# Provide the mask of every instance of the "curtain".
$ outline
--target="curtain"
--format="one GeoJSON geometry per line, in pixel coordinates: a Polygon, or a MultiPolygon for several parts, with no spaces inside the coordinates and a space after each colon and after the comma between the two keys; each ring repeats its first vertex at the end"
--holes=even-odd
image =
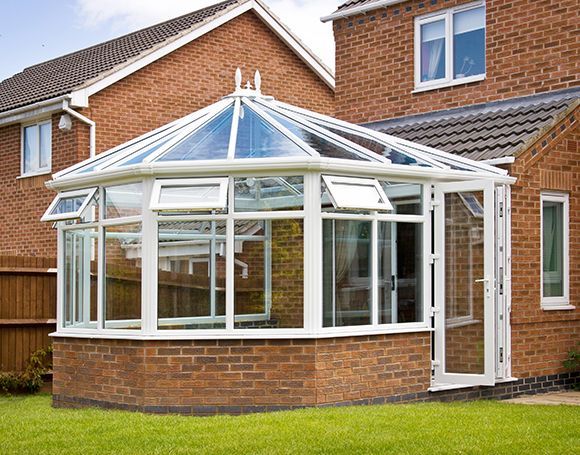
{"type": "Polygon", "coordinates": [[[428,63],[427,74],[428,80],[432,80],[435,78],[440,61],[443,52],[445,39],[440,39],[435,41],[431,41],[428,46],[429,52],[429,59],[428,63]]]}

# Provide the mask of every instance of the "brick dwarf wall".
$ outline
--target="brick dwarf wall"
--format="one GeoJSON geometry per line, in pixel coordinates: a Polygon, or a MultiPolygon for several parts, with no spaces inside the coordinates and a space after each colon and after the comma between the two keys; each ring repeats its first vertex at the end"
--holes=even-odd
{"type": "MultiPolygon", "coordinates": [[[[89,101],[91,107],[79,111],[97,123],[97,151],[101,152],[213,103],[233,91],[235,68],[241,67],[246,79],[253,78],[254,71],[259,68],[263,81],[262,91],[284,101],[327,114],[333,114],[334,92],[305,64],[252,12],[248,12],[92,96],[89,101]]],[[[56,253],[56,236],[49,223],[40,223],[40,218],[54,197],[54,193],[43,186],[49,175],[20,179],[21,129],[19,125],[0,127],[0,190],[2,197],[0,208],[0,255],[41,256],[54,257],[56,253]]],[[[69,133],[58,130],[59,114],[52,116],[53,147],[52,172],[57,172],[89,156],[88,126],[73,119],[73,128],[69,133]]]]}
{"type": "Polygon", "coordinates": [[[510,174],[518,179],[512,188],[512,374],[516,377],[528,377],[550,375],[566,372],[562,365],[568,351],[580,344],[580,235],[580,137],[578,117],[580,109],[576,108],[574,112],[564,118],[520,155],[510,169],[510,174]],[[570,304],[576,306],[576,310],[546,311],[541,309],[541,218],[541,206],[540,195],[543,190],[555,191],[569,194],[569,248],[570,304]]]}
{"type": "Polygon", "coordinates": [[[430,366],[429,333],[416,334],[384,335],[317,340],[245,340],[163,341],[99,340],[64,338],[54,338],[53,396],[55,406],[82,406],[91,405],[157,412],[179,412],[189,414],[241,413],[355,402],[359,400],[383,399],[426,390],[429,384],[430,366]]]}
{"type": "Polygon", "coordinates": [[[544,1],[514,0],[487,0],[486,80],[452,87],[412,94],[414,87],[414,18],[450,7],[469,3],[469,0],[413,0],[335,21],[334,30],[336,45],[336,114],[340,119],[361,123],[457,107],[562,89],[578,85],[580,43],[577,38],[578,0],[544,1]]]}

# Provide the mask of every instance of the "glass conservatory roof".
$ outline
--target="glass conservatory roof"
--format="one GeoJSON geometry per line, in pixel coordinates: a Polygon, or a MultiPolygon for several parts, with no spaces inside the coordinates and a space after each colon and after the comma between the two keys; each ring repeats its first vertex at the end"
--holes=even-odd
{"type": "Polygon", "coordinates": [[[328,159],[347,160],[351,163],[380,164],[390,166],[406,166],[446,170],[456,170],[504,174],[500,169],[443,152],[283,103],[261,94],[259,73],[256,75],[256,89],[242,88],[238,79],[236,92],[214,104],[104,153],[55,174],[54,178],[81,176],[97,172],[104,172],[142,166],[155,167],[156,163],[191,164],[206,162],[265,159],[274,161],[281,158],[328,159]]]}

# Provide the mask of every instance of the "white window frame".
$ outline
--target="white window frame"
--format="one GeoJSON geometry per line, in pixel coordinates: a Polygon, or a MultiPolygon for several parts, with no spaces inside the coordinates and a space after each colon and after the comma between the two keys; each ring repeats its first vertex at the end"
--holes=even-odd
{"type": "Polygon", "coordinates": [[[342,177],[336,176],[322,175],[322,178],[327,188],[332,203],[337,210],[362,210],[393,211],[393,206],[377,179],[367,178],[342,177]],[[384,202],[375,204],[365,202],[353,204],[343,200],[339,194],[339,190],[335,189],[335,184],[346,184],[356,186],[373,186],[384,202]]]}
{"type": "Polygon", "coordinates": [[[228,178],[197,178],[193,179],[178,179],[156,180],[153,187],[150,203],[150,210],[157,211],[170,211],[174,210],[179,211],[187,210],[193,211],[224,210],[227,206],[228,184],[228,178]],[[217,202],[211,203],[204,201],[197,203],[188,202],[182,203],[160,203],[159,201],[162,189],[165,187],[180,187],[210,185],[217,185],[219,186],[219,196],[217,202]]]}
{"type": "MultiPolygon", "coordinates": [[[[481,81],[486,79],[486,72],[480,74],[457,79],[454,78],[453,31],[453,17],[455,14],[477,8],[486,6],[485,0],[481,0],[470,4],[463,5],[415,18],[414,59],[415,88],[414,93],[446,87],[481,81]],[[445,55],[446,61],[445,74],[445,78],[429,81],[421,81],[421,26],[433,22],[441,20],[445,20],[445,55]]],[[[487,37],[487,22],[484,29],[487,37]]],[[[485,42],[487,52],[487,39],[485,42]]]]}
{"type": "Polygon", "coordinates": [[[47,120],[24,124],[21,125],[21,168],[20,177],[27,177],[47,174],[51,172],[52,162],[52,123],[51,119],[47,119],[47,120]],[[48,158],[48,165],[44,167],[38,167],[32,170],[26,171],[25,168],[25,129],[32,127],[36,127],[38,130],[38,141],[39,159],[40,161],[41,147],[41,142],[40,127],[43,125],[49,125],[50,129],[50,138],[48,158]]]}
{"type": "Polygon", "coordinates": [[[91,201],[97,192],[97,188],[87,188],[89,189],[78,190],[59,193],[54,199],[40,220],[44,222],[49,221],[62,221],[76,219],[80,218],[91,201]],[[73,197],[79,197],[85,195],[85,199],[79,208],[73,212],[67,212],[56,214],[51,213],[61,200],[73,197]]]}
{"type": "Polygon", "coordinates": [[[541,306],[543,310],[574,310],[576,306],[570,305],[569,294],[569,195],[565,193],[551,192],[542,192],[540,195],[540,215],[541,219],[540,236],[540,292],[541,306]],[[561,203],[563,206],[562,214],[563,218],[563,266],[563,295],[556,297],[544,297],[544,282],[543,255],[544,243],[543,245],[544,223],[543,214],[544,202],[552,202],[561,203]]]}

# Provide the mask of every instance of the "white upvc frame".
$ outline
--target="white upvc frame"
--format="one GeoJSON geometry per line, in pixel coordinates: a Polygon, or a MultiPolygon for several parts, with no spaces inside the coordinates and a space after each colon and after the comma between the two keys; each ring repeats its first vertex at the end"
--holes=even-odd
{"type": "Polygon", "coordinates": [[[387,211],[393,211],[393,206],[384,191],[382,187],[376,179],[372,179],[349,177],[322,175],[322,179],[326,185],[331,201],[336,209],[341,210],[347,210],[354,209],[378,211],[378,210],[387,211]],[[371,187],[375,189],[382,202],[373,203],[369,201],[362,201],[359,203],[353,203],[346,200],[341,196],[341,191],[336,188],[337,185],[350,185],[354,188],[358,186],[371,187]]]}
{"type": "Polygon", "coordinates": [[[222,178],[203,178],[181,179],[162,179],[154,181],[149,208],[154,211],[171,211],[188,210],[195,211],[222,210],[227,207],[228,183],[228,177],[222,178]],[[219,195],[217,201],[183,202],[177,203],[160,203],[161,192],[164,188],[177,187],[200,187],[207,186],[219,187],[219,195]]]}
{"type": "Polygon", "coordinates": [[[55,197],[44,214],[41,218],[42,222],[51,221],[62,221],[81,218],[85,210],[97,192],[98,188],[89,188],[80,190],[68,191],[60,193],[55,197]],[[86,198],[75,212],[67,212],[56,214],[52,214],[53,209],[54,210],[61,200],[76,197],[80,197],[83,196],[86,198]]]}
{"type": "Polygon", "coordinates": [[[540,216],[541,220],[540,237],[540,294],[541,308],[544,310],[572,310],[576,307],[570,304],[569,291],[569,214],[569,194],[565,193],[549,191],[545,191],[540,194],[540,216]],[[544,297],[544,268],[543,270],[544,260],[543,256],[544,250],[544,243],[543,239],[544,227],[544,219],[543,212],[544,202],[552,202],[562,204],[562,225],[563,229],[562,236],[562,253],[563,295],[556,297],[544,297]]]}
{"type": "MultiPolygon", "coordinates": [[[[464,12],[473,9],[486,6],[485,0],[480,0],[475,2],[450,8],[442,11],[439,11],[415,18],[414,43],[414,67],[415,89],[413,93],[464,84],[484,80],[486,77],[486,73],[479,74],[458,79],[454,78],[454,51],[453,42],[454,38],[453,21],[453,16],[458,13],[464,12]],[[444,20],[445,24],[445,78],[428,81],[421,81],[421,26],[433,22],[444,20]]],[[[487,23],[484,29],[487,38],[487,23]]],[[[485,53],[487,50],[487,40],[484,41],[486,46],[485,53]]]]}
{"type": "Polygon", "coordinates": [[[22,124],[21,127],[21,161],[20,174],[19,178],[31,177],[34,176],[47,174],[51,172],[52,164],[52,121],[50,118],[45,120],[22,124]],[[38,155],[40,161],[41,152],[41,140],[40,127],[43,125],[49,125],[50,129],[50,140],[48,146],[48,165],[40,168],[40,162],[37,168],[27,171],[25,168],[25,129],[32,127],[36,127],[38,131],[38,155]]]}
{"type": "Polygon", "coordinates": [[[435,324],[434,353],[435,352],[433,386],[445,386],[449,385],[458,386],[494,385],[496,376],[495,337],[495,287],[494,208],[494,183],[490,181],[475,180],[470,182],[439,183],[435,185],[435,198],[433,202],[435,209],[435,252],[433,257],[435,265],[435,298],[433,311],[435,324]],[[483,246],[484,264],[483,276],[473,281],[482,282],[484,287],[484,328],[483,332],[484,346],[483,350],[484,360],[484,372],[480,374],[456,373],[448,372],[446,368],[446,332],[447,328],[446,315],[445,263],[446,259],[445,234],[445,194],[456,194],[462,192],[474,192],[482,190],[484,197],[484,242],[483,246]]]}

